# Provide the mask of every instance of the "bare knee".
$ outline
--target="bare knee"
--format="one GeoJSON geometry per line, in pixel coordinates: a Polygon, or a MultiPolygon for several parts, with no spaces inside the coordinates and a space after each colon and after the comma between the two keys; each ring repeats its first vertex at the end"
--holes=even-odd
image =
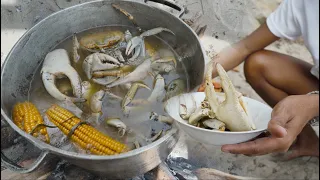
{"type": "Polygon", "coordinates": [[[262,50],[248,56],[244,64],[244,71],[246,79],[252,87],[253,86],[257,86],[260,81],[261,83],[261,80],[265,79],[263,75],[264,69],[265,71],[267,61],[267,57],[266,52],[262,50]]]}

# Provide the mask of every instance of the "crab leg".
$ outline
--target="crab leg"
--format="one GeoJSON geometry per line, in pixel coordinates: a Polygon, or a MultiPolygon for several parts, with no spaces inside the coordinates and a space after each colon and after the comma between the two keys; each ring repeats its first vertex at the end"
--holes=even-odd
{"type": "Polygon", "coordinates": [[[86,99],[88,101],[91,95],[92,91],[92,86],[90,82],[88,81],[84,81],[81,83],[82,91],[82,97],[86,99]]]}
{"type": "Polygon", "coordinates": [[[111,87],[110,88],[118,85],[127,83],[132,82],[144,80],[148,75],[150,70],[151,60],[152,59],[147,59],[132,72],[126,76],[106,86],[109,87],[111,87]]]}
{"type": "Polygon", "coordinates": [[[120,62],[116,59],[106,54],[100,53],[94,53],[85,58],[83,65],[83,69],[87,76],[89,80],[90,79],[92,78],[92,74],[94,71],[98,71],[107,69],[111,69],[120,67],[120,62]],[[110,62],[112,63],[109,63],[110,62]]]}
{"type": "Polygon", "coordinates": [[[102,101],[104,97],[105,93],[105,91],[103,90],[101,90],[97,92],[91,97],[90,102],[90,108],[93,113],[101,113],[102,109],[102,101]]]}
{"type": "Polygon", "coordinates": [[[153,61],[151,65],[151,68],[155,71],[159,73],[168,73],[175,69],[176,68],[172,65],[173,64],[167,63],[172,61],[172,59],[160,59],[153,61]]]}
{"type": "Polygon", "coordinates": [[[163,57],[163,58],[156,60],[155,61],[155,62],[160,63],[166,63],[173,62],[174,64],[175,69],[177,66],[177,62],[175,58],[173,57],[163,57]]]}
{"type": "Polygon", "coordinates": [[[118,118],[108,118],[105,120],[107,125],[112,126],[118,129],[118,131],[120,135],[120,137],[124,136],[125,132],[126,134],[127,126],[118,118]]]}
{"type": "Polygon", "coordinates": [[[163,130],[160,130],[159,132],[149,139],[146,140],[149,142],[153,142],[160,138],[161,134],[162,136],[163,130]]]}
{"type": "Polygon", "coordinates": [[[172,31],[166,28],[158,27],[144,32],[139,36],[133,37],[133,38],[129,40],[128,45],[127,43],[126,54],[127,56],[133,52],[133,50],[135,50],[134,54],[130,60],[131,61],[135,60],[138,56],[145,57],[146,55],[146,49],[145,45],[144,40],[145,37],[155,35],[161,32],[165,31],[175,35],[172,31]]]}
{"type": "Polygon", "coordinates": [[[204,126],[211,128],[215,130],[225,131],[225,125],[226,127],[225,123],[222,122],[216,119],[209,119],[204,121],[203,122],[204,126]]]}
{"type": "Polygon", "coordinates": [[[204,108],[198,107],[200,108],[197,108],[195,112],[192,114],[191,115],[189,119],[189,124],[193,125],[197,124],[198,121],[205,117],[214,118],[214,115],[212,111],[208,108],[202,109],[204,108]]]}
{"type": "Polygon", "coordinates": [[[179,105],[180,103],[179,109],[179,113],[181,118],[185,120],[188,120],[190,118],[191,114],[193,114],[197,108],[196,106],[196,102],[193,95],[191,95],[192,102],[192,106],[191,107],[187,107],[186,103],[186,99],[185,99],[184,95],[180,95],[179,100],[179,105]]]}
{"type": "Polygon", "coordinates": [[[80,47],[80,45],[76,36],[76,33],[74,33],[73,38],[73,60],[76,64],[79,60],[80,59],[80,55],[78,54],[78,50],[80,47]]]}
{"type": "Polygon", "coordinates": [[[151,102],[162,101],[162,100],[164,97],[166,92],[165,87],[165,82],[163,77],[159,74],[158,74],[155,79],[155,84],[153,90],[151,94],[148,98],[148,101],[151,102]]]}
{"type": "Polygon", "coordinates": [[[100,78],[93,78],[92,81],[98,84],[103,85],[107,85],[118,80],[120,77],[106,76],[108,77],[100,78]]]}
{"type": "Polygon", "coordinates": [[[122,101],[122,106],[121,104],[122,108],[123,108],[129,104],[133,99],[139,87],[142,87],[147,89],[150,90],[150,88],[146,85],[142,83],[134,83],[130,88],[129,90],[122,101]]]}
{"type": "Polygon", "coordinates": [[[143,41],[143,39],[139,37],[134,37],[130,39],[127,45],[125,53],[127,56],[132,53],[133,50],[136,50],[134,54],[130,59],[134,59],[138,57],[140,54],[140,50],[142,50],[138,47],[140,46],[141,48],[143,41]]]}
{"type": "Polygon", "coordinates": [[[165,31],[170,33],[174,35],[175,35],[172,31],[166,28],[158,27],[144,32],[139,36],[141,37],[145,37],[155,35],[160,33],[161,32],[165,31]]]}
{"type": "Polygon", "coordinates": [[[112,3],[113,8],[114,8],[119,11],[127,17],[134,25],[139,31],[140,32],[141,32],[141,28],[139,27],[135,21],[133,16],[125,10],[118,6],[119,5],[113,4],[112,3]]]}
{"type": "Polygon", "coordinates": [[[167,116],[161,115],[156,114],[158,113],[153,112],[152,111],[149,119],[151,120],[158,121],[169,124],[172,124],[173,123],[173,119],[167,116]]]}
{"type": "Polygon", "coordinates": [[[130,66],[124,66],[119,69],[106,70],[100,71],[96,71],[92,73],[93,78],[102,78],[108,76],[122,77],[127,75],[134,70],[134,67],[130,66]]]}
{"type": "Polygon", "coordinates": [[[97,71],[92,74],[93,78],[103,78],[107,76],[121,77],[129,74],[131,72],[124,72],[120,70],[107,70],[105,71],[97,71]]]}

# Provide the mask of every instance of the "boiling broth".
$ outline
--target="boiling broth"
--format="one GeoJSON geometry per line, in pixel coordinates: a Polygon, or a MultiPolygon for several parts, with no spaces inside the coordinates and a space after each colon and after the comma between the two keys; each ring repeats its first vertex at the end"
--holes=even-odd
{"type": "MultiPolygon", "coordinates": [[[[103,100],[102,117],[97,121],[92,118],[89,106],[85,103],[76,105],[83,111],[81,119],[88,122],[100,131],[115,139],[128,145],[136,139],[140,137],[150,138],[153,134],[162,130],[166,131],[171,128],[171,126],[161,122],[155,121],[150,121],[150,113],[155,112],[160,115],[165,115],[163,102],[157,102],[139,111],[129,114],[129,116],[124,115],[121,108],[121,101],[105,97],[103,100]],[[104,120],[111,117],[116,117],[122,120],[131,131],[124,136],[120,137],[117,129],[113,127],[107,126],[104,120]]],[[[40,74],[41,66],[36,71],[35,75],[30,85],[28,99],[37,106],[41,113],[44,115],[45,111],[53,104],[57,104],[73,112],[71,107],[64,102],[60,102],[49,95],[43,85],[40,74]]],[[[158,52],[163,49],[171,51],[174,55],[177,62],[176,70],[166,74],[162,74],[165,80],[165,84],[168,85],[173,80],[179,78],[184,80],[186,84],[186,91],[188,91],[189,83],[187,74],[183,64],[179,60],[180,58],[174,50],[164,41],[156,36],[145,37],[145,43],[147,43],[151,46],[158,52]]],[[[89,81],[93,87],[93,91],[96,92],[105,87],[95,83],[87,78],[83,70],[82,65],[85,58],[92,53],[81,48],[78,51],[80,58],[78,62],[74,63],[72,59],[72,37],[69,37],[54,48],[55,49],[61,48],[67,50],[72,65],[78,73],[82,81],[89,81]]],[[[133,36],[139,35],[134,27],[126,26],[105,26],[84,31],[77,34],[78,41],[81,37],[103,31],[113,31],[115,30],[124,32],[129,29],[133,36]]],[[[48,129],[48,133],[55,134],[54,139],[51,144],[57,147],[68,147],[63,149],[70,151],[83,152],[78,148],[71,147],[63,134],[57,129],[48,129]]],[[[139,88],[134,98],[135,99],[147,99],[150,95],[152,91],[154,82],[154,77],[149,76],[143,81],[147,86],[151,88],[151,91],[144,88],[139,88]]],[[[72,89],[69,80],[65,78],[56,80],[57,87],[68,96],[72,96],[72,89]]],[[[127,90],[117,86],[110,89],[110,92],[123,98],[127,92],[127,90]]],[[[45,118],[46,124],[53,124],[45,118]]],[[[163,57],[160,53],[159,57],[163,57]]]]}

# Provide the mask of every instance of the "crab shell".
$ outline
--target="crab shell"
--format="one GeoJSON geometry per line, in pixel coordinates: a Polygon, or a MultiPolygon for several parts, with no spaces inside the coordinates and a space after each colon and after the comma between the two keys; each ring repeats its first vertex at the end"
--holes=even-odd
{"type": "Polygon", "coordinates": [[[109,48],[116,45],[120,42],[124,40],[124,33],[120,31],[106,31],[102,32],[99,32],[92,34],[87,35],[81,38],[79,44],[80,42],[80,46],[92,52],[97,52],[101,50],[102,49],[109,48]]]}

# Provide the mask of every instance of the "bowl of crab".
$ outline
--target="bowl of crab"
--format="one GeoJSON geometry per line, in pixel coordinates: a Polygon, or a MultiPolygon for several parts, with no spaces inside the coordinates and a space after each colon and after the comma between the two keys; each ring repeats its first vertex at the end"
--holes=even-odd
{"type": "Polygon", "coordinates": [[[271,118],[272,108],[265,104],[250,98],[242,96],[242,94],[236,91],[226,72],[221,65],[216,63],[208,68],[205,78],[205,92],[193,92],[173,97],[168,100],[165,105],[165,110],[175,121],[181,129],[194,139],[205,144],[216,145],[235,144],[248,141],[258,136],[262,133],[267,130],[268,123],[271,118]],[[224,92],[215,92],[212,80],[212,74],[213,68],[216,68],[220,78],[222,87],[224,92]]]}

